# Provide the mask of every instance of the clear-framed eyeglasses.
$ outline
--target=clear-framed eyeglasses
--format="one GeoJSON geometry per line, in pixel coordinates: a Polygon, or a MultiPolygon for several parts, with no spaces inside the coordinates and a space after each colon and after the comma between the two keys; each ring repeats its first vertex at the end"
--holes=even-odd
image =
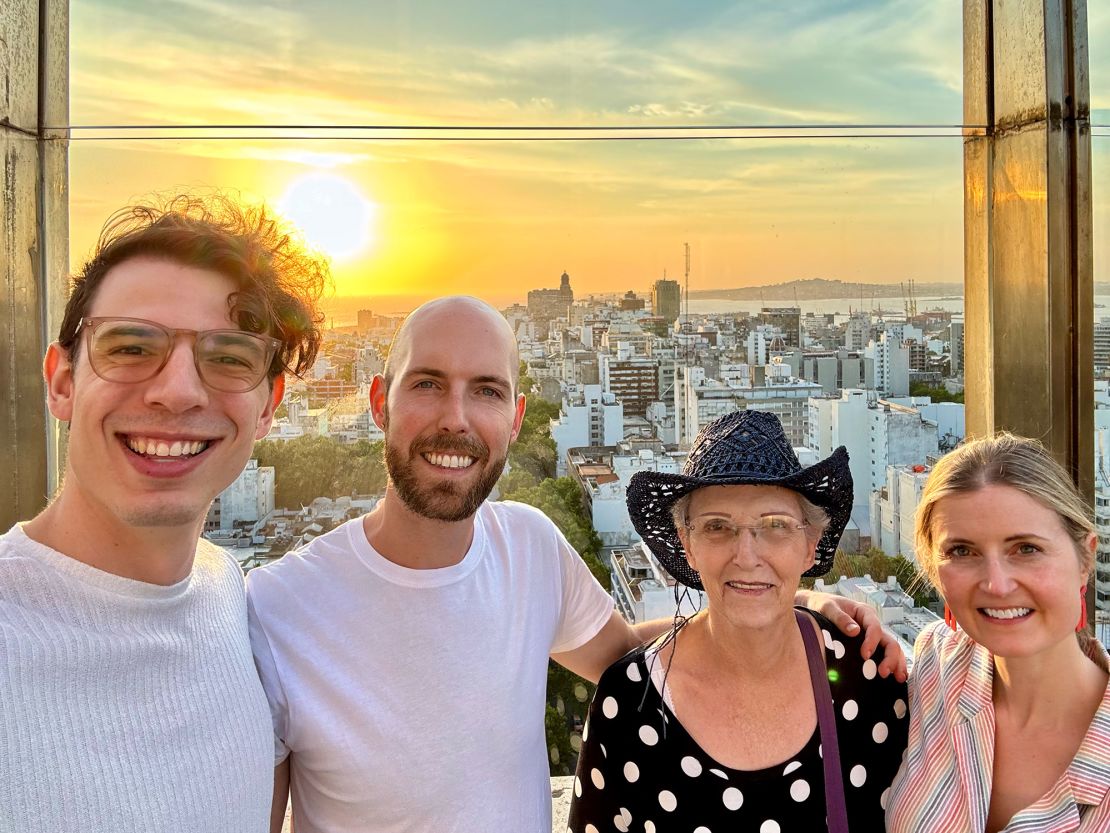
{"type": "Polygon", "coordinates": [[[195,367],[200,378],[212,390],[230,393],[248,392],[257,387],[267,375],[274,356],[281,342],[269,336],[235,329],[190,330],[169,328],[150,320],[122,317],[85,317],[78,324],[78,334],[83,330],[90,365],[95,374],[104,380],[126,384],[143,382],[156,376],[167,363],[178,337],[185,336],[192,338],[195,367]]]}
{"type": "Polygon", "coordinates": [[[713,517],[698,519],[685,525],[695,543],[711,547],[719,547],[732,546],[743,532],[748,531],[756,545],[770,547],[793,540],[809,526],[808,522],[800,521],[790,515],[770,514],[761,517],[751,524],[737,524],[728,519],[720,517],[713,517]]]}

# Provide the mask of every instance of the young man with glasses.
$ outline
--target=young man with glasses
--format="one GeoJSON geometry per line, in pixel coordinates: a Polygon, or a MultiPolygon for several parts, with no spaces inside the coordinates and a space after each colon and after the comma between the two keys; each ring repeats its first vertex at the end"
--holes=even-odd
{"type": "Polygon", "coordinates": [[[0,536],[0,830],[67,833],[76,830],[241,833],[266,829],[272,781],[272,726],[249,648],[242,574],[233,557],[198,537],[212,499],[239,475],[282,398],[284,371],[303,372],[313,361],[320,339],[315,303],[326,277],[326,264],[304,253],[263,210],[244,210],[227,200],[178,198],[162,209],[135,207],[119,212],[105,228],[95,253],[75,279],[57,342],[50,345],[44,363],[48,408],[69,427],[63,485],[43,513],[0,536]]]}

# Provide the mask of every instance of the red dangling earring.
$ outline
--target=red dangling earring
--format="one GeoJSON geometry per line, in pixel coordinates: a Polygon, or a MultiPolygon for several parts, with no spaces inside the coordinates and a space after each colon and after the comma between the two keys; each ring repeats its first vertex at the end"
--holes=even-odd
{"type": "Polygon", "coordinates": [[[1078,624],[1075,629],[1077,633],[1086,629],[1088,621],[1087,615],[1086,596],[1086,588],[1081,586],[1080,590],[1081,612],[1078,624]]]}
{"type": "Polygon", "coordinates": [[[954,614],[951,610],[947,603],[944,605],[944,621],[952,631],[956,631],[958,623],[957,622],[954,614]]]}

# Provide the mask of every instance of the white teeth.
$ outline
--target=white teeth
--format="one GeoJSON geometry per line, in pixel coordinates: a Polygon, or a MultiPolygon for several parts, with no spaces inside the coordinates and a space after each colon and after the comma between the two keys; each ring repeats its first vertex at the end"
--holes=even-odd
{"type": "Polygon", "coordinates": [[[983,610],[989,617],[999,619],[1012,619],[1022,617],[1032,612],[1031,608],[1010,608],[1000,609],[984,608],[983,610]]]}
{"type": "Polygon", "coordinates": [[[434,453],[429,453],[424,455],[427,460],[434,465],[447,468],[464,468],[469,466],[474,462],[474,458],[468,456],[458,455],[450,455],[434,453]]]}
{"type": "Polygon", "coordinates": [[[154,457],[171,458],[195,455],[204,450],[209,444],[205,441],[174,441],[170,443],[165,441],[140,437],[129,437],[126,442],[127,446],[133,451],[139,454],[154,457]]]}
{"type": "Polygon", "coordinates": [[[726,583],[730,586],[743,589],[762,589],[770,587],[771,585],[767,583],[731,581],[726,583]]]}

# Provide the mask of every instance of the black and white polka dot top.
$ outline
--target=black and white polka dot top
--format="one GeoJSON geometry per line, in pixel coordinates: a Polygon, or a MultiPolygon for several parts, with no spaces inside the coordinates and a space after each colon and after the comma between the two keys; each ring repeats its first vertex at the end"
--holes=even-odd
{"type": "MultiPolygon", "coordinates": [[[[826,831],[824,782],[818,729],[796,754],[772,767],[754,771],[734,770],[711,759],[678,722],[650,678],[645,648],[639,648],[615,663],[602,676],[590,709],[576,775],[569,829],[572,833],[737,833],[780,833],[826,831]]],[[[886,794],[902,759],[908,739],[906,684],[876,675],[876,660],[863,661],[859,653],[862,638],[842,636],[826,618],[813,614],[821,626],[836,720],[849,824],[852,832],[883,831],[886,794]]]]}

